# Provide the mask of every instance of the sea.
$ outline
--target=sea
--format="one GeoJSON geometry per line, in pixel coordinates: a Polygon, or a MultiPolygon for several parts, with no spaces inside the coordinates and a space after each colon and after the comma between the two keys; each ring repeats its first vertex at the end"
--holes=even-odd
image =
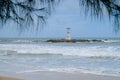
{"type": "Polygon", "coordinates": [[[0,71],[12,72],[19,73],[30,73],[40,71],[49,71],[66,72],[70,73],[77,72],[88,73],[100,75],[120,76],[120,39],[100,39],[104,42],[78,42],[74,43],[68,42],[70,43],[64,42],[60,42],[54,43],[45,41],[49,39],[30,38],[25,38],[21,39],[17,38],[0,38],[0,71]]]}

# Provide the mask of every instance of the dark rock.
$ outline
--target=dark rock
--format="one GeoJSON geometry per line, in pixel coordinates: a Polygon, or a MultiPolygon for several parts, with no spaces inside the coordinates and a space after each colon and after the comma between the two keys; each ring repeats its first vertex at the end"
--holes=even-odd
{"type": "Polygon", "coordinates": [[[74,42],[72,43],[79,42],[104,42],[102,40],[92,39],[94,40],[82,39],[74,39],[70,40],[62,39],[51,39],[46,41],[47,42],[54,42],[52,43],[59,42],[74,42]]]}

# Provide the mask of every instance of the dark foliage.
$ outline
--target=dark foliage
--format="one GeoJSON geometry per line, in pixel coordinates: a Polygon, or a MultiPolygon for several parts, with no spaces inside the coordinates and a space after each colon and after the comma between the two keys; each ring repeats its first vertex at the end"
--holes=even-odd
{"type": "MultiPolygon", "coordinates": [[[[34,23],[42,24],[46,22],[46,18],[51,14],[52,9],[54,9],[55,5],[60,1],[62,2],[62,0],[4,0],[0,0],[0,19],[1,23],[5,23],[9,21],[10,20],[12,20],[16,22],[19,26],[23,28],[27,28],[34,23]]],[[[79,0],[80,4],[81,7],[81,5],[83,6],[86,13],[91,12],[92,16],[96,17],[97,18],[102,18],[104,13],[108,15],[110,20],[114,21],[115,27],[115,31],[119,30],[120,18],[119,20],[120,16],[120,3],[119,5],[120,1],[118,0],[79,0]]]]}
{"type": "Polygon", "coordinates": [[[103,17],[103,13],[104,14],[108,15],[110,20],[115,22],[113,23],[115,24],[114,27],[115,25],[114,30],[117,32],[119,30],[120,24],[119,26],[120,22],[120,1],[118,0],[79,0],[80,2],[80,6],[81,4],[84,8],[86,13],[88,13],[90,11],[92,16],[99,18],[102,18],[103,17]]]}
{"type": "Polygon", "coordinates": [[[59,1],[60,0],[0,0],[0,19],[1,23],[5,24],[7,22],[10,20],[15,21],[21,29],[27,28],[34,23],[39,23],[37,24],[41,23],[42,24],[46,22],[47,15],[48,17],[51,13],[51,11],[54,7],[59,1]]]}

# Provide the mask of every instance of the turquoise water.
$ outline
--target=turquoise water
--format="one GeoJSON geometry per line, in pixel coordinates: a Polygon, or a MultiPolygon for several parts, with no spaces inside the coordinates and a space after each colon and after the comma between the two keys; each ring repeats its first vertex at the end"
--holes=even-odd
{"type": "Polygon", "coordinates": [[[51,43],[45,42],[46,39],[0,39],[0,71],[8,71],[20,73],[28,72],[41,71],[47,71],[72,72],[80,72],[97,74],[104,75],[109,75],[120,76],[120,41],[119,39],[111,40],[104,40],[104,42],[94,43],[51,43]]]}

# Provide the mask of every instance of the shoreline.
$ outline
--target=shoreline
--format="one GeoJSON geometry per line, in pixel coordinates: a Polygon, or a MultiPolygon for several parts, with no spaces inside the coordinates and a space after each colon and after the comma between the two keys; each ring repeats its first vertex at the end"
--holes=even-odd
{"type": "Polygon", "coordinates": [[[30,72],[20,73],[10,72],[0,71],[0,76],[6,76],[2,78],[10,78],[8,79],[2,79],[5,80],[62,80],[60,79],[67,80],[120,80],[120,77],[118,76],[111,76],[103,75],[99,75],[88,73],[77,72],[71,73],[63,72],[49,71],[42,71],[30,72]]]}
{"type": "Polygon", "coordinates": [[[23,79],[19,79],[10,77],[0,76],[0,80],[21,80],[23,79]]]}

